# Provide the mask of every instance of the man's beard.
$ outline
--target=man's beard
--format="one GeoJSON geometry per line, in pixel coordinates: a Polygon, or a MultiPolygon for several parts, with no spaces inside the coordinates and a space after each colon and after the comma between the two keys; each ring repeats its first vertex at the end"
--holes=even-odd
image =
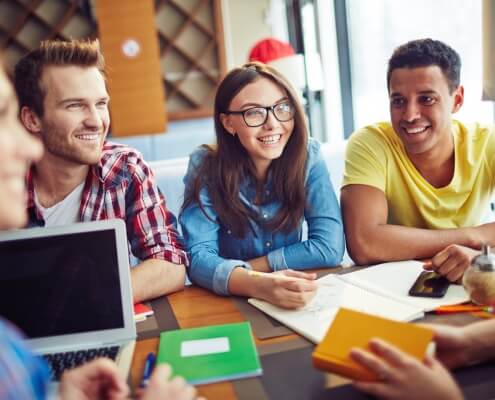
{"type": "Polygon", "coordinates": [[[87,165],[93,165],[99,163],[101,156],[102,143],[101,136],[102,134],[100,130],[96,131],[89,131],[86,129],[80,129],[79,132],[84,132],[88,134],[93,133],[98,133],[99,137],[98,142],[98,147],[89,148],[85,146],[82,140],[76,139],[73,137],[75,132],[70,135],[73,139],[70,143],[69,140],[69,135],[62,133],[49,123],[45,123],[41,132],[41,137],[45,147],[45,150],[52,155],[74,164],[87,165]],[[81,144],[78,146],[78,141],[81,144]]]}

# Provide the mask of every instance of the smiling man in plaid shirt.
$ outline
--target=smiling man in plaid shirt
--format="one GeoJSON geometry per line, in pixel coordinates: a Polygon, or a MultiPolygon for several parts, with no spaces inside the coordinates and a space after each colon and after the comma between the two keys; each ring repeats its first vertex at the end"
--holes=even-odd
{"type": "Polygon", "coordinates": [[[132,283],[135,302],[157,297],[183,288],[187,258],[181,244],[181,239],[176,229],[176,218],[166,208],[163,195],[159,191],[152,172],[137,151],[126,146],[105,141],[110,122],[108,107],[109,97],[106,89],[103,57],[99,48],[99,42],[95,41],[47,41],[21,59],[15,68],[15,87],[20,100],[21,119],[27,130],[42,140],[46,150],[41,160],[34,165],[27,177],[29,226],[52,226],[84,221],[118,218],[125,219],[130,250],[141,262],[132,269],[132,283]]]}

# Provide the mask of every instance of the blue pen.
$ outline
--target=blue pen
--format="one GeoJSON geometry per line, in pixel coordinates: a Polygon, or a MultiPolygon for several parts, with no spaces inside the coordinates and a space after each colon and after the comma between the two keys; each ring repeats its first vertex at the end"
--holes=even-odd
{"type": "Polygon", "coordinates": [[[142,380],[140,386],[141,388],[145,388],[147,386],[153,370],[155,362],[155,354],[153,353],[149,353],[146,358],[143,375],[142,380]]]}

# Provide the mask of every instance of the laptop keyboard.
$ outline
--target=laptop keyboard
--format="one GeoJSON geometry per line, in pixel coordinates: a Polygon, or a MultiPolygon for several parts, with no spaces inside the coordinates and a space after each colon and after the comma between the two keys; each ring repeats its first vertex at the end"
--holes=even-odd
{"type": "Polygon", "coordinates": [[[106,357],[115,360],[119,350],[119,346],[112,346],[110,347],[106,347],[91,349],[76,351],[63,352],[43,355],[43,357],[49,365],[51,372],[51,380],[59,381],[64,371],[64,370],[74,368],[84,363],[99,357],[106,357]]]}

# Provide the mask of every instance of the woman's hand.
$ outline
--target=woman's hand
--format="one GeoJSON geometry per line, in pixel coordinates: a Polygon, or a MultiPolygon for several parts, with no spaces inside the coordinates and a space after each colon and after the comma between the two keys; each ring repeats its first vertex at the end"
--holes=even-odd
{"type": "Polygon", "coordinates": [[[317,285],[314,281],[316,278],[316,274],[290,270],[285,270],[271,273],[259,274],[251,276],[253,282],[255,297],[265,300],[273,304],[284,308],[293,309],[302,307],[312,300],[316,293],[317,285]]]}

